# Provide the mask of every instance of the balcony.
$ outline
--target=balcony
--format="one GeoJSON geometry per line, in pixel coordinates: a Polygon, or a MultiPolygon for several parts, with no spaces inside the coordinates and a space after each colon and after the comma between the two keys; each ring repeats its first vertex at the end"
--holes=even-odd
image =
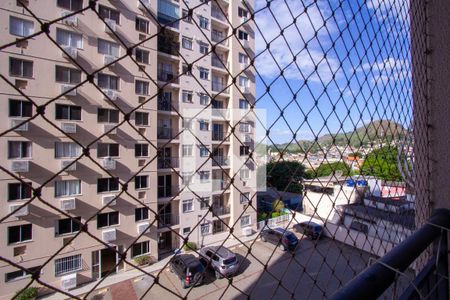
{"type": "Polygon", "coordinates": [[[174,111],[173,107],[172,106],[172,102],[173,101],[169,100],[158,98],[158,110],[161,111],[166,111],[171,112],[169,111],[174,111]]]}
{"type": "Polygon", "coordinates": [[[226,189],[224,188],[227,188],[229,184],[228,180],[220,179],[213,179],[212,182],[212,188],[213,192],[222,191],[226,189]]]}
{"type": "Polygon", "coordinates": [[[157,138],[160,139],[172,139],[177,138],[178,131],[173,129],[174,128],[162,127],[158,127],[157,130],[157,138]]]}
{"type": "Polygon", "coordinates": [[[228,61],[224,62],[220,59],[216,57],[213,56],[211,59],[211,62],[212,66],[217,68],[224,69],[224,70],[229,68],[229,63],[228,61]]]}
{"type": "Polygon", "coordinates": [[[157,78],[160,81],[174,84],[178,84],[179,82],[179,78],[177,74],[170,72],[158,71],[157,78]]]}
{"type": "Polygon", "coordinates": [[[179,186],[175,185],[171,185],[173,186],[158,186],[158,195],[157,193],[158,198],[164,198],[173,197],[178,194],[179,188],[179,186]]]}
{"type": "Polygon", "coordinates": [[[177,225],[179,224],[179,216],[175,214],[171,213],[162,213],[164,214],[159,214],[158,227],[159,228],[167,227],[177,225]]]}
{"type": "Polygon", "coordinates": [[[212,208],[213,210],[213,214],[219,216],[230,214],[230,206],[217,206],[213,204],[212,208]]]}
{"type": "Polygon", "coordinates": [[[178,168],[179,166],[179,158],[177,157],[158,157],[157,162],[158,169],[167,169],[178,168]]]}
{"type": "MultiPolygon", "coordinates": [[[[211,15],[213,18],[225,23],[227,22],[227,16],[225,16],[219,8],[215,6],[212,6],[211,11],[211,15]]],[[[226,9],[224,9],[223,10],[226,14],[226,9]]]]}
{"type": "Polygon", "coordinates": [[[218,82],[212,81],[212,91],[224,94],[229,94],[229,87],[228,87],[224,84],[220,82],[218,82]]]}
{"type": "Polygon", "coordinates": [[[229,166],[230,164],[230,157],[222,156],[214,156],[212,160],[212,166],[229,166]]]}
{"type": "Polygon", "coordinates": [[[175,56],[179,56],[180,44],[179,42],[176,42],[167,38],[163,37],[159,36],[161,37],[158,37],[158,51],[169,55],[175,56]]]}
{"type": "Polygon", "coordinates": [[[225,131],[214,131],[213,129],[212,134],[212,141],[229,141],[229,137],[227,132],[225,131]]]}
{"type": "Polygon", "coordinates": [[[223,46],[228,47],[228,39],[224,39],[226,38],[226,36],[212,32],[211,37],[212,42],[217,43],[219,45],[223,46]]]}

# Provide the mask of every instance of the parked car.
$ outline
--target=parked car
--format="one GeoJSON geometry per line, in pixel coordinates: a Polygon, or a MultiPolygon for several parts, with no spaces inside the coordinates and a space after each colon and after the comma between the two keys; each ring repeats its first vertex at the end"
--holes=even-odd
{"type": "Polygon", "coordinates": [[[278,227],[278,228],[269,229],[264,229],[261,233],[261,240],[264,242],[270,242],[276,245],[280,245],[280,246],[284,251],[289,250],[294,250],[298,243],[298,240],[296,236],[291,232],[283,228],[278,227]]]}
{"type": "Polygon", "coordinates": [[[216,278],[220,278],[233,276],[237,272],[239,267],[237,258],[235,254],[224,246],[208,246],[210,247],[205,247],[199,250],[199,253],[202,258],[205,259],[206,263],[210,263],[210,266],[214,269],[216,278]]]}
{"type": "Polygon", "coordinates": [[[203,281],[204,277],[205,268],[202,264],[198,258],[191,254],[179,254],[175,255],[169,265],[170,271],[177,275],[181,282],[183,288],[187,288],[193,286],[201,285],[203,281]]]}
{"type": "Polygon", "coordinates": [[[314,239],[320,239],[321,236],[323,231],[323,226],[319,224],[315,223],[311,221],[306,221],[301,223],[293,225],[294,230],[305,235],[309,238],[314,239]]]}

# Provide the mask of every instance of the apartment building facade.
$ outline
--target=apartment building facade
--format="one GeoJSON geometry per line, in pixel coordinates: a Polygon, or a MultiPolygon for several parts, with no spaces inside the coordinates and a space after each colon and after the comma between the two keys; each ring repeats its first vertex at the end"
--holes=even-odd
{"type": "MultiPolygon", "coordinates": [[[[97,1],[93,10],[87,0],[34,0],[22,1],[9,0],[1,3],[2,44],[17,43],[0,51],[1,84],[1,132],[7,131],[0,139],[2,149],[0,187],[3,192],[2,217],[14,212],[0,223],[1,253],[4,258],[32,270],[40,270],[42,280],[58,288],[69,289],[84,283],[133,268],[118,259],[118,253],[127,250],[127,261],[146,254],[158,259],[180,247],[185,237],[201,246],[231,238],[229,227],[234,227],[233,234],[238,237],[249,233],[249,228],[256,228],[256,211],[246,204],[255,194],[255,168],[248,156],[254,145],[255,120],[246,115],[255,102],[255,76],[250,63],[254,50],[254,29],[247,21],[254,3],[221,0],[205,3],[190,1],[190,7],[198,7],[192,12],[184,8],[184,3],[169,0],[149,1],[97,1]],[[49,22],[48,31],[25,40],[20,40],[43,29],[35,16],[43,23],[49,22]],[[34,18],[23,5],[35,13],[34,18]]],[[[6,299],[29,282],[29,274],[0,261],[0,287],[6,299]]]]}

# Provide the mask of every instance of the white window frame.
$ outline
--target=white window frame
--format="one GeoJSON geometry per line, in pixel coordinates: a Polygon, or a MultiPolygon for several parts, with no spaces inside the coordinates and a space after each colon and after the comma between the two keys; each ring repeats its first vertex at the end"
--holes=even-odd
{"type": "Polygon", "coordinates": [[[182,147],[182,157],[192,157],[193,155],[193,145],[191,144],[183,144],[182,147]]]}
{"type": "Polygon", "coordinates": [[[182,102],[187,103],[193,103],[193,91],[187,90],[182,90],[182,102]]]}
{"type": "Polygon", "coordinates": [[[199,229],[202,236],[205,236],[211,234],[211,228],[210,223],[202,223],[204,224],[200,224],[200,229],[199,229]]]}
{"type": "Polygon", "coordinates": [[[245,181],[246,180],[250,179],[250,170],[246,168],[241,168],[239,172],[240,174],[240,179],[245,181]]]}
{"type": "Polygon", "coordinates": [[[139,175],[135,176],[135,189],[138,190],[148,189],[149,187],[149,176],[147,175],[139,175]],[[141,181],[141,179],[144,179],[145,177],[145,181],[141,181]],[[145,186],[141,186],[143,185],[144,182],[145,184],[145,186]],[[139,181],[136,180],[139,178],[139,181]]]}
{"type": "Polygon", "coordinates": [[[82,270],[82,256],[81,254],[78,254],[70,256],[55,259],[54,263],[55,265],[55,277],[57,277],[66,274],[76,272],[82,270]]]}
{"type": "Polygon", "coordinates": [[[240,225],[241,227],[245,227],[251,225],[251,216],[249,215],[243,215],[242,217],[241,215],[240,221],[240,225]],[[245,220],[248,222],[243,222],[245,220]]]}
{"type": "Polygon", "coordinates": [[[82,34],[81,34],[67,30],[62,29],[57,27],[56,32],[56,40],[59,45],[71,47],[79,49],[83,49],[83,38],[82,34]],[[57,37],[61,34],[67,34],[69,43],[67,44],[62,43],[62,41],[57,37]]]}
{"type": "Polygon", "coordinates": [[[199,78],[203,80],[209,80],[209,69],[201,67],[199,67],[199,78]]]}
{"type": "Polygon", "coordinates": [[[135,93],[139,95],[148,95],[149,93],[149,82],[140,80],[136,80],[135,83],[135,93]]]}
{"type": "Polygon", "coordinates": [[[31,35],[34,34],[34,22],[29,20],[24,19],[13,16],[10,16],[9,21],[9,33],[12,35],[22,37],[26,37],[31,35]]]}
{"type": "Polygon", "coordinates": [[[211,172],[209,171],[200,171],[198,172],[199,176],[200,183],[206,183],[210,182],[211,172]]]}
{"type": "Polygon", "coordinates": [[[187,199],[182,201],[182,212],[185,213],[193,212],[194,210],[194,204],[193,199],[187,199]]]}
{"type": "Polygon", "coordinates": [[[55,142],[55,158],[75,158],[81,155],[81,146],[73,142],[55,142]]]}
{"type": "Polygon", "coordinates": [[[147,255],[150,253],[150,245],[149,241],[143,241],[134,244],[131,250],[131,258],[135,258],[140,256],[147,255]],[[134,246],[136,246],[139,245],[141,249],[140,250],[140,254],[135,254],[134,251],[134,246]],[[145,249],[144,245],[146,245],[147,250],[148,251],[144,252],[145,249]]]}
{"type": "Polygon", "coordinates": [[[32,142],[28,141],[8,141],[8,158],[16,160],[17,159],[32,159],[32,142]],[[10,147],[12,146],[16,147],[18,146],[19,147],[18,152],[20,153],[18,157],[12,157],[10,151],[10,147]],[[27,149],[25,151],[30,155],[28,156],[24,156],[24,144],[27,149]]]}
{"type": "Polygon", "coordinates": [[[247,204],[249,202],[250,198],[250,192],[245,192],[240,194],[240,204],[247,204]]]}
{"type": "Polygon", "coordinates": [[[116,58],[118,58],[120,55],[120,48],[119,44],[113,42],[98,38],[97,48],[97,52],[100,54],[112,56],[116,58]],[[103,48],[102,46],[103,44],[103,48]]]}
{"type": "Polygon", "coordinates": [[[184,36],[182,38],[182,46],[184,49],[193,50],[193,40],[194,39],[184,36]]]}
{"type": "Polygon", "coordinates": [[[78,196],[82,195],[82,187],[81,180],[74,179],[72,180],[61,180],[55,181],[55,198],[62,198],[69,197],[78,196]]]}

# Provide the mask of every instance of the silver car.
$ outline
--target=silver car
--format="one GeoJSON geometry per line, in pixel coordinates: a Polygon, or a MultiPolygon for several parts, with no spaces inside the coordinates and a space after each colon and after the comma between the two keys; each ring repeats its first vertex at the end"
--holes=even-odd
{"type": "Polygon", "coordinates": [[[220,278],[233,276],[237,272],[239,267],[237,258],[235,254],[231,251],[225,247],[221,246],[211,246],[200,249],[199,254],[206,262],[210,262],[210,266],[214,269],[216,278],[220,278]]]}

